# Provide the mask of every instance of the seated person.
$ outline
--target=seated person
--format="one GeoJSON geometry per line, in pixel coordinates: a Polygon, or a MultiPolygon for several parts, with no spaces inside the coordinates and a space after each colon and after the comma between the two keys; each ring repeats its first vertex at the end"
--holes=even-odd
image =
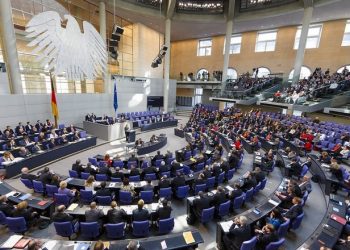
{"type": "Polygon", "coordinates": [[[292,200],[292,204],[293,204],[289,209],[285,209],[284,211],[285,213],[283,215],[284,217],[290,219],[291,222],[299,215],[303,212],[303,209],[301,205],[301,198],[297,197],[294,197],[292,200]]]}
{"type": "Polygon", "coordinates": [[[49,137],[50,139],[54,139],[59,137],[58,136],[55,131],[56,130],[52,129],[50,134],[49,137]]]}
{"type": "Polygon", "coordinates": [[[25,167],[21,169],[21,177],[19,178],[24,179],[28,179],[32,181],[37,179],[37,176],[29,173],[29,169],[26,167],[25,167]]]}
{"type": "Polygon", "coordinates": [[[156,160],[160,160],[164,159],[164,157],[159,150],[158,150],[156,155],[153,157],[152,162],[153,163],[157,162],[156,161],[156,160]]]}
{"type": "Polygon", "coordinates": [[[112,201],[111,204],[111,209],[108,210],[107,215],[107,219],[108,223],[116,224],[119,223],[126,222],[127,216],[126,212],[123,209],[119,208],[118,209],[117,203],[116,201],[112,201]]]}
{"type": "Polygon", "coordinates": [[[125,191],[131,192],[131,195],[134,196],[136,195],[136,192],[134,190],[134,186],[129,183],[129,179],[128,178],[124,178],[120,190],[125,191]]]}
{"type": "Polygon", "coordinates": [[[158,221],[161,220],[170,218],[171,216],[172,209],[171,206],[168,205],[168,200],[164,198],[161,202],[162,204],[162,206],[159,206],[156,211],[156,217],[158,221]]]}
{"type": "Polygon", "coordinates": [[[292,205],[292,200],[294,197],[293,191],[291,187],[288,187],[287,190],[287,192],[282,192],[276,191],[275,193],[278,198],[282,201],[280,205],[279,206],[284,209],[289,209],[293,204],[292,205]]]}
{"type": "Polygon", "coordinates": [[[141,138],[140,138],[136,140],[135,145],[137,147],[141,147],[145,144],[144,143],[141,138]]]}
{"type": "Polygon", "coordinates": [[[90,175],[84,183],[84,189],[88,191],[93,191],[94,193],[95,186],[96,188],[99,184],[95,181],[95,179],[93,175],[90,175]]]}
{"type": "Polygon", "coordinates": [[[83,167],[83,172],[88,173],[91,175],[95,176],[98,172],[98,168],[94,166],[93,166],[89,161],[84,169],[83,167]]]}
{"type": "Polygon", "coordinates": [[[164,176],[162,176],[158,184],[158,188],[160,189],[161,188],[169,188],[170,186],[170,182],[165,174],[164,176]]]}
{"type": "Polygon", "coordinates": [[[85,211],[85,221],[88,222],[98,222],[101,228],[103,224],[103,223],[102,219],[104,215],[103,211],[102,210],[97,208],[96,202],[91,202],[90,205],[90,209],[85,211]]]}
{"type": "Polygon", "coordinates": [[[52,178],[52,174],[49,168],[45,166],[43,170],[38,172],[39,176],[37,180],[42,182],[44,186],[47,184],[51,183],[52,178]]]}
{"type": "Polygon", "coordinates": [[[211,207],[212,199],[205,194],[205,193],[201,191],[199,192],[198,193],[198,198],[194,199],[193,202],[193,215],[197,217],[197,218],[201,218],[203,209],[206,209],[211,207]]]}
{"type": "Polygon", "coordinates": [[[307,191],[309,193],[311,193],[312,189],[312,185],[310,179],[311,178],[305,175],[302,179],[299,185],[300,188],[302,192],[303,193],[307,191]]]}
{"type": "Polygon", "coordinates": [[[7,202],[7,198],[6,195],[1,195],[0,198],[0,211],[4,213],[5,216],[10,217],[11,217],[13,213],[15,208],[7,202]]]}
{"type": "Polygon", "coordinates": [[[216,207],[218,209],[219,206],[223,203],[227,201],[227,200],[224,188],[220,186],[218,186],[217,189],[217,191],[214,195],[212,201],[212,205],[216,207]]]}
{"type": "Polygon", "coordinates": [[[95,196],[107,196],[111,197],[112,195],[111,191],[109,190],[111,189],[106,188],[106,183],[104,180],[102,183],[101,181],[100,187],[101,188],[97,190],[95,196]]]}
{"type": "Polygon", "coordinates": [[[158,137],[157,136],[153,134],[150,139],[151,144],[152,143],[154,143],[158,142],[158,137]]]}
{"type": "Polygon", "coordinates": [[[67,182],[65,181],[61,181],[58,189],[58,194],[65,194],[69,197],[72,198],[76,196],[76,189],[73,189],[71,190],[67,188],[67,182]]]}
{"type": "Polygon", "coordinates": [[[103,166],[99,166],[98,171],[99,174],[103,174],[107,175],[108,180],[112,174],[112,172],[110,168],[111,168],[110,165],[108,165],[104,163],[104,164],[101,165],[103,166]]]}
{"type": "Polygon", "coordinates": [[[39,214],[36,212],[31,209],[33,208],[28,208],[28,204],[27,201],[20,201],[22,202],[18,203],[12,215],[14,217],[24,217],[25,220],[27,225],[30,226],[31,226],[36,223],[37,219],[39,218],[39,214]]]}
{"type": "Polygon", "coordinates": [[[205,177],[203,173],[201,173],[197,176],[199,177],[195,179],[192,187],[194,191],[195,187],[195,186],[200,185],[206,184],[206,182],[205,177]]]}
{"type": "Polygon", "coordinates": [[[264,180],[266,176],[264,172],[262,171],[261,171],[260,167],[256,167],[254,171],[255,176],[256,180],[258,183],[263,181],[264,180]]]}
{"type": "Polygon", "coordinates": [[[249,171],[247,178],[244,179],[244,183],[242,187],[240,188],[245,192],[246,192],[252,188],[255,188],[257,184],[256,177],[255,179],[254,173],[250,172],[249,171]]]}
{"type": "Polygon", "coordinates": [[[40,240],[36,239],[31,239],[28,244],[27,246],[27,250],[39,250],[43,249],[42,246],[42,242],[40,240]]]}
{"type": "Polygon", "coordinates": [[[2,158],[4,162],[11,162],[15,159],[13,155],[9,151],[5,151],[3,154],[3,157],[2,158]]]}
{"type": "Polygon", "coordinates": [[[72,164],[72,170],[76,171],[78,174],[79,177],[82,171],[83,173],[84,171],[84,169],[82,163],[81,165],[81,160],[79,159],[78,158],[74,164],[72,164]]]}
{"type": "Polygon", "coordinates": [[[242,195],[243,191],[240,188],[240,187],[239,183],[234,183],[233,188],[232,192],[231,190],[229,194],[229,199],[233,202],[235,198],[236,198],[242,195]]]}
{"type": "Polygon", "coordinates": [[[265,250],[267,245],[272,242],[278,241],[279,239],[276,231],[275,230],[274,226],[270,224],[266,224],[262,229],[263,230],[256,229],[255,231],[257,238],[256,250],[265,250]]]}
{"type": "Polygon", "coordinates": [[[105,154],[104,159],[104,160],[110,168],[111,165],[112,166],[113,161],[110,156],[109,154],[105,154]]]}
{"type": "Polygon", "coordinates": [[[183,168],[182,164],[181,164],[175,160],[171,163],[171,168],[170,166],[171,172],[173,175],[177,173],[176,172],[182,168],[183,168]]]}
{"type": "Polygon", "coordinates": [[[331,162],[331,158],[328,154],[328,153],[324,151],[325,152],[322,152],[319,159],[321,163],[330,164],[331,162]]]}
{"type": "Polygon", "coordinates": [[[55,173],[52,177],[50,184],[51,185],[58,187],[59,187],[61,180],[60,176],[56,174],[55,173]]]}
{"type": "Polygon", "coordinates": [[[142,170],[141,176],[143,180],[147,174],[155,174],[157,173],[157,169],[153,166],[150,165],[148,166],[142,170]]]}
{"type": "Polygon", "coordinates": [[[64,205],[61,205],[57,207],[56,211],[52,216],[51,218],[53,222],[71,222],[75,219],[72,216],[64,212],[66,208],[64,205]]]}
{"type": "Polygon", "coordinates": [[[174,177],[171,183],[172,188],[174,193],[176,192],[177,188],[181,186],[185,186],[186,184],[186,182],[184,176],[180,173],[178,172],[175,178],[174,177]]]}
{"type": "Polygon", "coordinates": [[[285,220],[282,215],[278,209],[275,209],[271,211],[268,217],[266,217],[266,224],[271,224],[277,231],[279,227],[282,223],[284,223],[285,220]]]}
{"type": "Polygon", "coordinates": [[[30,156],[30,154],[29,150],[24,147],[20,147],[18,154],[20,157],[25,158],[29,156],[30,156]]]}
{"type": "Polygon", "coordinates": [[[136,165],[138,165],[139,161],[137,157],[135,157],[135,154],[132,154],[130,158],[129,157],[128,162],[136,162],[136,165]]]}
{"type": "Polygon", "coordinates": [[[288,165],[290,166],[289,170],[289,174],[290,178],[291,176],[295,176],[299,177],[301,174],[303,168],[296,159],[297,158],[292,158],[291,163],[288,165]]]}
{"type": "Polygon", "coordinates": [[[113,172],[111,176],[111,177],[116,178],[120,178],[122,181],[124,178],[124,174],[120,171],[120,167],[116,167],[115,170],[114,174],[113,172]]]}
{"type": "Polygon", "coordinates": [[[150,179],[148,179],[146,180],[147,184],[142,187],[142,191],[154,191],[154,186],[152,184],[152,180],[150,179]]]}
{"type": "Polygon", "coordinates": [[[131,165],[129,176],[136,176],[140,175],[139,169],[138,169],[133,165],[131,165]]]}
{"type": "Polygon", "coordinates": [[[161,161],[161,163],[158,170],[160,174],[161,173],[170,171],[170,167],[167,165],[166,165],[165,161],[161,161]]]}
{"type": "Polygon", "coordinates": [[[207,179],[211,177],[212,177],[212,173],[210,169],[209,165],[206,165],[202,173],[204,174],[205,179],[207,179]]]}
{"type": "Polygon", "coordinates": [[[144,202],[141,198],[138,202],[138,208],[137,208],[132,211],[132,215],[133,221],[147,221],[149,218],[150,217],[149,212],[147,209],[143,208],[144,204],[144,202]]]}
{"type": "Polygon", "coordinates": [[[251,228],[249,224],[247,224],[247,218],[244,216],[240,216],[239,218],[235,218],[229,230],[229,233],[224,235],[223,239],[226,249],[231,249],[238,250],[240,249],[243,242],[251,239],[252,235],[251,232],[251,228]]]}

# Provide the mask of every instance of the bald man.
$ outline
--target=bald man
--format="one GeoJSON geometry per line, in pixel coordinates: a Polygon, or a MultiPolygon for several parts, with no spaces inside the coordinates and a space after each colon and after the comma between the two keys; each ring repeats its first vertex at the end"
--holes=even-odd
{"type": "Polygon", "coordinates": [[[37,179],[37,176],[29,173],[29,169],[26,167],[25,167],[21,169],[21,178],[24,179],[28,179],[32,181],[37,179]]]}
{"type": "Polygon", "coordinates": [[[65,213],[64,212],[66,208],[64,205],[59,205],[61,206],[58,206],[55,213],[53,214],[52,219],[53,222],[71,222],[75,219],[70,215],[65,213]]]}

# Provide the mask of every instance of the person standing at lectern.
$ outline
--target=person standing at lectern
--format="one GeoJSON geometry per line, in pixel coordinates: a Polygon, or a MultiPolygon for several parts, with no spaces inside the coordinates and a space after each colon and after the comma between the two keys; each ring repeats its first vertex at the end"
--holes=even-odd
{"type": "Polygon", "coordinates": [[[129,142],[129,127],[127,123],[124,128],[126,139],[127,142],[129,142]]]}

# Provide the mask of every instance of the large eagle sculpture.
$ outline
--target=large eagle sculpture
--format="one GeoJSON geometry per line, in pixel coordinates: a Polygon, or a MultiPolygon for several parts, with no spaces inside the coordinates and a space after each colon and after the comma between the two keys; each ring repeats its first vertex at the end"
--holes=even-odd
{"type": "Polygon", "coordinates": [[[39,14],[33,17],[26,26],[27,37],[33,40],[26,46],[35,47],[33,53],[39,55],[36,60],[44,66],[48,65],[49,71],[56,75],[64,74],[65,73],[67,80],[82,80],[87,79],[92,80],[96,78],[100,73],[104,73],[107,65],[108,55],[105,42],[93,26],[89,22],[83,21],[83,29],[84,33],[82,33],[79,24],[73,16],[67,15],[63,15],[67,22],[65,29],[61,25],[63,21],[58,13],[54,11],[47,11],[39,14]]]}

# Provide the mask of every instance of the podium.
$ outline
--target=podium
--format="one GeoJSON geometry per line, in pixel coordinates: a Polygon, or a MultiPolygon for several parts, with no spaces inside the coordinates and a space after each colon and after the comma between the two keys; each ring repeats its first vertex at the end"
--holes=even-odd
{"type": "Polygon", "coordinates": [[[127,136],[128,140],[126,141],[129,143],[135,142],[136,138],[136,131],[134,130],[130,130],[125,133],[129,134],[127,136]]]}

